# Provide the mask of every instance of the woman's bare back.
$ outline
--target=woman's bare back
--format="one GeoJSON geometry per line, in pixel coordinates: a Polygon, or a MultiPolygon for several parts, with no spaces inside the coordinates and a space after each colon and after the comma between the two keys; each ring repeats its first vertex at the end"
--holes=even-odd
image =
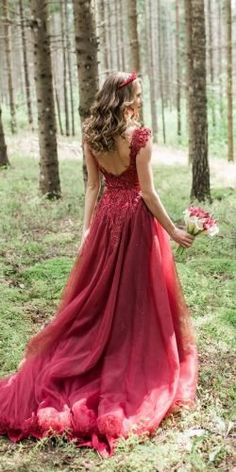
{"type": "Polygon", "coordinates": [[[117,150],[116,151],[112,151],[100,153],[97,153],[93,150],[92,152],[97,161],[99,166],[106,170],[109,173],[116,175],[120,175],[129,167],[130,163],[130,146],[133,132],[138,126],[134,126],[127,128],[124,134],[124,137],[120,136],[115,138],[117,150]]]}

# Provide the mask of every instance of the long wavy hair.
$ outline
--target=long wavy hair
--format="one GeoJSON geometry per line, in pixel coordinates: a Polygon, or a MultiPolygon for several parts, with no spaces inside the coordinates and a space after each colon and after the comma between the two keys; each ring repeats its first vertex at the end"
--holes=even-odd
{"type": "MultiPolygon", "coordinates": [[[[112,151],[116,149],[115,137],[119,135],[124,136],[123,134],[127,128],[128,124],[125,119],[124,114],[124,108],[130,106],[134,103],[135,97],[135,84],[138,80],[141,84],[141,79],[139,78],[120,88],[118,88],[121,83],[128,78],[129,73],[123,72],[112,72],[105,80],[102,86],[95,96],[95,100],[90,109],[89,115],[85,120],[83,124],[83,137],[94,150],[99,153],[101,152],[112,151]]],[[[138,126],[141,126],[140,122],[136,121],[134,117],[132,123],[138,126]]]]}

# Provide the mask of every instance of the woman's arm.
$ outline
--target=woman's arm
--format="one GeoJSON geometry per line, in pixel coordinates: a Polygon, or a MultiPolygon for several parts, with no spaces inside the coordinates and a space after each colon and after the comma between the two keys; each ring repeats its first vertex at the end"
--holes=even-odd
{"type": "Polygon", "coordinates": [[[88,232],[90,224],[91,219],[97,199],[99,193],[100,185],[100,177],[99,170],[97,164],[95,160],[86,141],[83,141],[83,147],[85,156],[85,160],[88,174],[88,178],[87,182],[85,195],[84,214],[83,224],[82,239],[85,237],[88,232]]]}
{"type": "Polygon", "coordinates": [[[170,218],[163,205],[155,189],[153,178],[153,174],[151,165],[152,143],[152,138],[150,137],[145,146],[146,147],[141,148],[136,157],[136,163],[138,176],[140,184],[142,197],[146,204],[149,209],[163,227],[168,233],[172,239],[176,241],[179,244],[185,247],[190,247],[193,241],[194,237],[190,235],[185,231],[177,228],[170,218]]]}

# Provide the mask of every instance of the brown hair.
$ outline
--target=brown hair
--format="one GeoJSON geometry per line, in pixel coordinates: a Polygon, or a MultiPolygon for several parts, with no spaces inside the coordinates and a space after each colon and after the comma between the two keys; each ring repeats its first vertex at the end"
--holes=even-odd
{"type": "MultiPolygon", "coordinates": [[[[98,152],[110,151],[115,150],[116,145],[114,137],[120,135],[122,136],[128,125],[124,117],[124,108],[134,104],[135,84],[136,82],[142,80],[138,78],[119,89],[120,84],[129,77],[130,74],[125,72],[112,72],[105,80],[101,88],[97,93],[93,104],[90,109],[90,114],[88,118],[86,118],[83,124],[83,139],[86,139],[91,148],[98,152]]],[[[133,120],[134,125],[141,126],[139,122],[133,120]]]]}

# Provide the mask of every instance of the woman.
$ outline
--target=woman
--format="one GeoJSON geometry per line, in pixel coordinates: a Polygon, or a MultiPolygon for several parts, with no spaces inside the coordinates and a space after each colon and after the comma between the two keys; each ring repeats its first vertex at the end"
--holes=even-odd
{"type": "Polygon", "coordinates": [[[177,228],[168,215],[154,187],[151,165],[152,141],[150,129],[139,125],[138,118],[142,101],[140,81],[135,73],[129,74],[120,72],[111,74],[103,84],[83,128],[83,143],[88,174],[82,239],[79,252],[62,295],[62,300],[52,321],[30,340],[26,346],[24,359],[16,373],[0,380],[0,432],[15,442],[30,435],[39,438],[56,432],[76,441],[78,446],[91,446],[105,456],[113,453],[116,442],[120,436],[127,437],[131,432],[152,434],[166,415],[183,405],[193,405],[197,380],[197,354],[188,311],[177,274],[169,242],[169,237],[184,247],[191,247],[193,238],[184,231],[177,228]],[[101,173],[105,180],[105,191],[98,202],[101,173]]]}

